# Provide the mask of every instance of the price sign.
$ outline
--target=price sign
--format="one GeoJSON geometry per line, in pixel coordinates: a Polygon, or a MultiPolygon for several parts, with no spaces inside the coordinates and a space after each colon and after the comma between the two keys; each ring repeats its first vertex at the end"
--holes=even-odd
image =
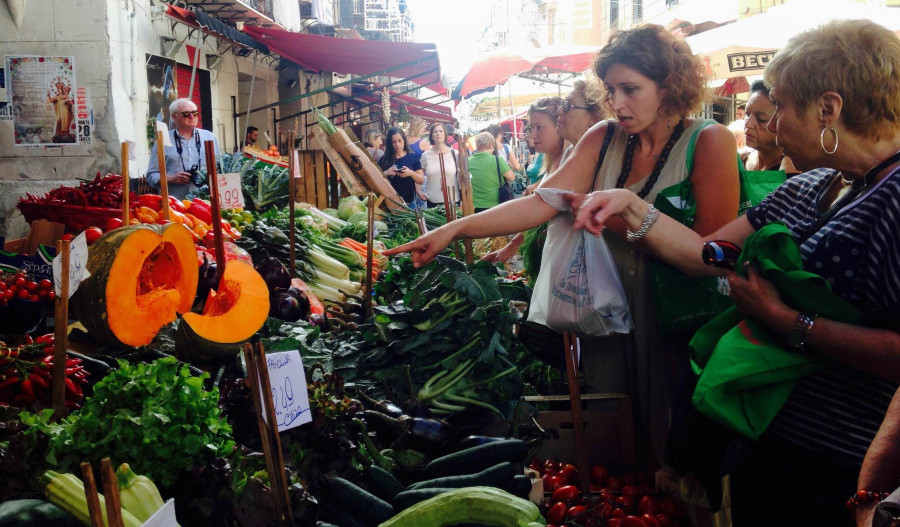
{"type": "MultiPolygon", "coordinates": [[[[69,287],[68,296],[70,299],[77,289],[81,281],[89,277],[90,275],[86,268],[88,257],[88,251],[85,233],[83,232],[74,238],[70,244],[69,269],[69,287]]],[[[61,295],[62,271],[62,258],[61,254],[55,257],[52,262],[54,289],[56,295],[61,295]]]]}
{"type": "Polygon", "coordinates": [[[163,140],[163,147],[169,147],[173,146],[172,141],[169,135],[169,129],[166,124],[160,121],[155,121],[157,131],[162,132],[163,140]]]}
{"type": "Polygon", "coordinates": [[[136,154],[136,144],[135,142],[130,140],[125,140],[128,145],[128,153],[129,151],[128,158],[129,160],[134,161],[137,159],[136,154]]]}
{"type": "Polygon", "coordinates": [[[164,505],[164,506],[155,512],[146,522],[142,524],[142,527],[171,527],[177,525],[175,511],[174,499],[169,499],[164,505]]]}
{"type": "Polygon", "coordinates": [[[276,419],[279,432],[293,428],[312,421],[307,391],[307,383],[301,357],[299,351],[295,350],[287,352],[267,353],[265,357],[268,370],[276,419]]]}
{"type": "Polygon", "coordinates": [[[239,173],[227,173],[217,175],[219,189],[218,193],[219,205],[219,209],[226,209],[243,208],[245,204],[241,187],[241,179],[239,173]]]}

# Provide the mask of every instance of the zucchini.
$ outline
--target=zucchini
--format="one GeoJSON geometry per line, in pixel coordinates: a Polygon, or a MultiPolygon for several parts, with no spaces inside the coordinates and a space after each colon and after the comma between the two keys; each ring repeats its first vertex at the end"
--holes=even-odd
{"type": "Polygon", "coordinates": [[[476,523],[494,527],[524,527],[532,524],[545,525],[536,504],[514,496],[501,490],[489,487],[470,487],[442,493],[434,497],[418,503],[404,510],[378,527],[442,527],[461,524],[476,523]]]}
{"type": "Polygon", "coordinates": [[[419,482],[414,484],[409,487],[410,491],[423,488],[460,488],[477,486],[494,487],[504,489],[510,487],[514,480],[515,472],[511,463],[507,462],[503,462],[475,474],[455,476],[447,476],[419,482]]]}
{"type": "Polygon", "coordinates": [[[456,489],[448,488],[423,488],[425,489],[407,490],[396,495],[393,502],[396,512],[400,512],[409,508],[418,503],[456,489]]]}
{"type": "Polygon", "coordinates": [[[518,439],[509,439],[484,444],[456,452],[433,460],[425,467],[425,476],[430,479],[439,477],[461,475],[483,470],[503,461],[514,463],[522,462],[527,455],[528,449],[526,442],[518,439]]]}
{"type": "Polygon", "coordinates": [[[390,504],[352,483],[340,477],[334,477],[329,482],[332,496],[342,504],[342,508],[348,511],[365,525],[375,527],[380,523],[386,521],[394,515],[394,509],[390,504]]]}
{"type": "Polygon", "coordinates": [[[392,502],[397,494],[406,490],[406,487],[389,472],[376,465],[370,465],[365,474],[365,479],[372,493],[379,498],[389,502],[392,502]]]}
{"type": "Polygon", "coordinates": [[[80,524],[76,517],[56,505],[43,500],[31,499],[21,499],[0,503],[0,526],[7,527],[36,527],[52,525],[56,527],[78,527],[80,524]]]}

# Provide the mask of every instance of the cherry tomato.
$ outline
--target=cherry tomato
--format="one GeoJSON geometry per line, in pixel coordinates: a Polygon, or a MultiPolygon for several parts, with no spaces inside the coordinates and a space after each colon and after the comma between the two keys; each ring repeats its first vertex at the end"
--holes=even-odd
{"type": "Polygon", "coordinates": [[[621,527],[621,519],[619,518],[609,518],[606,523],[606,527],[621,527]]]}
{"type": "Polygon", "coordinates": [[[37,302],[41,300],[41,299],[38,295],[34,294],[30,294],[28,298],[29,301],[37,302]]]}
{"type": "Polygon", "coordinates": [[[4,281],[0,281],[0,291],[5,291],[8,287],[7,283],[4,281]]]}
{"type": "Polygon", "coordinates": [[[581,519],[580,516],[586,513],[587,510],[585,506],[578,505],[569,508],[566,513],[566,521],[574,521],[577,519],[581,519]]]}
{"type": "Polygon", "coordinates": [[[32,281],[28,281],[25,285],[25,289],[29,292],[31,293],[35,292],[38,288],[38,284],[37,283],[32,281]]]}
{"type": "Polygon", "coordinates": [[[630,496],[620,495],[616,500],[616,506],[630,513],[633,513],[635,509],[634,501],[630,496]]]}
{"type": "Polygon", "coordinates": [[[644,514],[640,516],[646,527],[661,527],[655,516],[656,515],[644,514]]]}
{"type": "Polygon", "coordinates": [[[86,241],[89,245],[95,242],[103,235],[103,231],[98,227],[88,227],[85,231],[86,241]]]}
{"type": "Polygon", "coordinates": [[[609,472],[604,466],[600,465],[595,465],[591,468],[590,475],[590,482],[597,485],[601,485],[605,484],[609,476],[609,472]]]}
{"type": "Polygon", "coordinates": [[[547,513],[546,517],[547,523],[561,523],[566,520],[567,506],[564,502],[558,502],[551,506],[547,513]]]}
{"type": "Polygon", "coordinates": [[[56,296],[54,290],[53,292],[52,290],[47,293],[47,300],[51,300],[50,301],[54,300],[56,296]]]}
{"type": "Polygon", "coordinates": [[[51,280],[47,279],[42,279],[39,283],[39,288],[46,290],[50,290],[53,286],[53,282],[51,280]]]}
{"type": "Polygon", "coordinates": [[[573,464],[565,464],[560,470],[560,474],[563,478],[566,483],[572,483],[576,482],[578,478],[578,474],[577,469],[573,464]]]}
{"type": "Polygon", "coordinates": [[[622,490],[622,482],[618,477],[614,476],[610,476],[607,480],[606,484],[609,489],[616,492],[622,490]]]}
{"type": "Polygon", "coordinates": [[[556,475],[545,474],[542,478],[543,484],[544,492],[552,493],[561,486],[561,478],[556,475]]]}
{"type": "Polygon", "coordinates": [[[630,515],[621,519],[620,527],[647,527],[646,523],[644,522],[642,518],[635,516],[630,516],[630,515]]]}
{"type": "Polygon", "coordinates": [[[659,504],[658,500],[654,496],[646,495],[641,497],[638,503],[637,508],[637,513],[640,515],[648,514],[654,516],[659,513],[659,504]]]}
{"type": "Polygon", "coordinates": [[[115,217],[108,220],[105,225],[105,230],[110,231],[108,230],[113,230],[123,226],[124,224],[122,219],[118,217],[115,217]]]}
{"type": "Polygon", "coordinates": [[[674,525],[671,519],[666,515],[661,513],[656,515],[656,520],[660,527],[673,527],[674,525]]]}
{"type": "Polygon", "coordinates": [[[22,288],[24,289],[19,289],[16,294],[17,297],[24,300],[29,298],[30,294],[27,290],[27,289],[22,288]]]}
{"type": "Polygon", "coordinates": [[[21,276],[17,275],[15,280],[14,285],[19,288],[24,288],[27,283],[27,279],[23,276],[21,276]]]}
{"type": "Polygon", "coordinates": [[[61,236],[61,240],[66,241],[70,241],[74,239],[74,237],[72,234],[66,233],[61,236]]]}
{"type": "Polygon", "coordinates": [[[672,498],[665,498],[659,502],[659,512],[671,518],[680,518],[683,514],[683,513],[678,503],[672,498]]]}
{"type": "Polygon", "coordinates": [[[566,485],[560,487],[553,491],[551,498],[551,501],[554,503],[562,501],[569,502],[579,497],[579,490],[573,485],[566,485]]]}
{"type": "Polygon", "coordinates": [[[634,500],[638,500],[641,495],[641,492],[638,486],[633,484],[627,484],[622,488],[621,492],[623,496],[628,496],[634,500]]]}

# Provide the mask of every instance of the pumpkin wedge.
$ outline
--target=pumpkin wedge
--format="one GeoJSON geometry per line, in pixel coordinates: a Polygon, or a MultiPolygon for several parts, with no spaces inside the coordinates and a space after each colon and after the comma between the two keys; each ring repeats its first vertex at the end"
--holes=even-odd
{"type": "Polygon", "coordinates": [[[103,341],[129,346],[141,346],[151,343],[161,327],[175,320],[177,314],[190,311],[196,292],[198,276],[196,253],[191,232],[179,224],[127,226],[107,232],[90,247],[87,266],[91,276],[81,283],[72,300],[73,308],[79,319],[91,335],[103,341]]]}
{"type": "Polygon", "coordinates": [[[176,342],[178,353],[186,358],[205,361],[216,360],[228,360],[241,351],[241,345],[258,331],[266,321],[269,309],[269,294],[266,284],[258,272],[250,265],[242,261],[234,260],[227,263],[223,277],[217,290],[210,291],[202,313],[184,313],[179,328],[179,338],[176,342]]]}

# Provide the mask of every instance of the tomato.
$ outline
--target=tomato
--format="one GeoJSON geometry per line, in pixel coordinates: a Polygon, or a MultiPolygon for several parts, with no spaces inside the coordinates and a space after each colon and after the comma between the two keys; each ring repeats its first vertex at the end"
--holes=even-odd
{"type": "Polygon", "coordinates": [[[560,487],[553,491],[551,498],[552,503],[563,501],[568,502],[577,499],[579,495],[578,489],[573,485],[566,485],[560,487]]]}
{"type": "Polygon", "coordinates": [[[538,474],[543,475],[543,468],[542,466],[538,464],[533,463],[528,466],[529,470],[533,470],[537,472],[538,474]]]}
{"type": "Polygon", "coordinates": [[[634,516],[627,516],[621,519],[620,527],[648,527],[641,517],[634,516]]]}
{"type": "Polygon", "coordinates": [[[32,281],[28,281],[25,285],[25,288],[28,292],[33,293],[38,289],[38,285],[37,283],[32,281]]]}
{"type": "Polygon", "coordinates": [[[38,285],[40,289],[49,290],[53,287],[53,283],[51,280],[47,279],[42,279],[38,284],[38,285]]]}
{"type": "Polygon", "coordinates": [[[681,509],[678,503],[672,498],[665,498],[659,502],[659,512],[671,518],[680,518],[683,514],[681,509]]]}
{"type": "Polygon", "coordinates": [[[88,245],[92,244],[98,240],[103,234],[103,232],[100,228],[96,227],[88,227],[85,231],[86,240],[88,245]]]}
{"type": "Polygon", "coordinates": [[[659,513],[659,505],[658,501],[655,497],[648,495],[644,495],[639,501],[637,507],[637,513],[640,515],[648,514],[654,516],[659,513]]]}
{"type": "Polygon", "coordinates": [[[34,294],[31,294],[28,298],[29,301],[36,302],[40,301],[41,299],[38,295],[34,294]]]}
{"type": "Polygon", "coordinates": [[[623,509],[619,508],[615,508],[609,513],[609,518],[615,518],[619,519],[623,518],[628,515],[627,514],[623,509]]]}
{"type": "Polygon", "coordinates": [[[108,219],[104,227],[107,231],[116,229],[122,227],[124,224],[122,219],[117,217],[108,219]]]}
{"type": "Polygon", "coordinates": [[[604,466],[600,465],[595,465],[591,468],[590,475],[590,482],[597,485],[601,485],[605,484],[609,476],[609,472],[604,466]]]}
{"type": "Polygon", "coordinates": [[[63,234],[60,239],[64,241],[70,241],[74,239],[74,236],[71,234],[66,233],[68,234],[63,234]]]}
{"type": "Polygon", "coordinates": [[[610,476],[607,480],[606,484],[609,489],[613,491],[620,491],[622,488],[622,482],[618,477],[614,476],[610,476]]]}
{"type": "Polygon", "coordinates": [[[627,484],[622,488],[621,492],[623,496],[628,496],[634,500],[638,500],[642,493],[637,485],[631,484],[627,484]]]}
{"type": "Polygon", "coordinates": [[[561,478],[556,475],[545,474],[542,478],[544,492],[552,493],[561,486],[561,478]]]}
{"type": "Polygon", "coordinates": [[[576,467],[572,464],[567,464],[562,466],[560,470],[560,474],[563,478],[566,483],[575,483],[578,479],[578,472],[576,467]]]}
{"type": "Polygon", "coordinates": [[[635,508],[633,499],[630,496],[620,495],[616,500],[616,506],[630,513],[634,512],[635,508]]]}
{"type": "Polygon", "coordinates": [[[609,518],[606,523],[606,527],[621,527],[621,519],[617,518],[609,518]]]}
{"type": "Polygon", "coordinates": [[[546,515],[546,519],[548,523],[561,523],[565,521],[567,509],[567,505],[563,502],[558,502],[551,506],[546,515]]]}
{"type": "Polygon", "coordinates": [[[660,513],[655,516],[656,520],[660,527],[673,527],[674,525],[671,519],[667,515],[660,513]]]}
{"type": "Polygon", "coordinates": [[[595,510],[596,515],[602,519],[609,518],[614,508],[608,503],[604,502],[599,504],[595,510]]]}
{"type": "Polygon", "coordinates": [[[16,296],[20,299],[24,300],[29,298],[30,294],[27,290],[27,289],[22,288],[24,289],[20,289],[16,292],[16,296]]]}
{"type": "Polygon", "coordinates": [[[582,519],[582,515],[586,513],[587,510],[584,506],[579,505],[570,507],[566,513],[566,521],[574,521],[577,519],[582,519]]]}
{"type": "Polygon", "coordinates": [[[640,517],[644,524],[648,527],[661,527],[655,516],[656,515],[644,514],[640,517]]]}

